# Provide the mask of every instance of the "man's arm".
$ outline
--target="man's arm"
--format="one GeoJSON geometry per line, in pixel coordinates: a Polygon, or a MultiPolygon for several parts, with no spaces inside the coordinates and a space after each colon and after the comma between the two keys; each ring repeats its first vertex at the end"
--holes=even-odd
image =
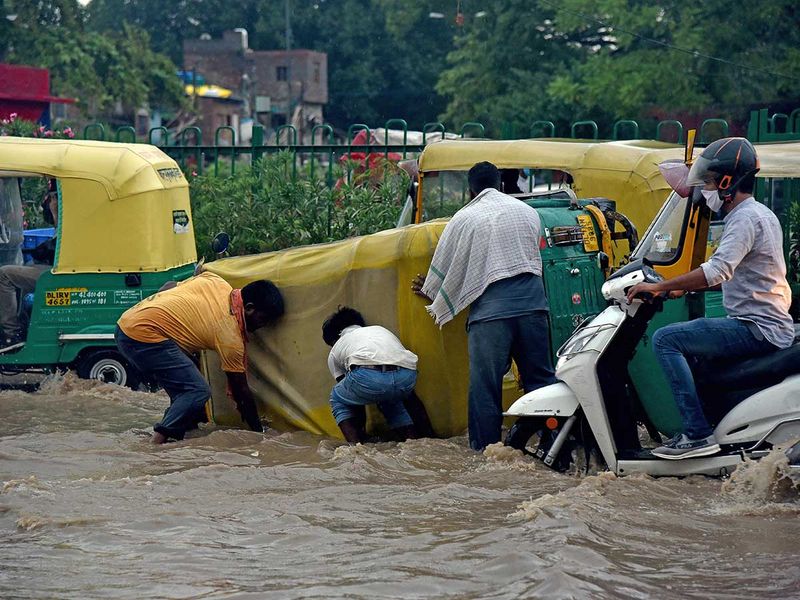
{"type": "Polygon", "coordinates": [[[664,280],[656,283],[641,283],[634,286],[628,291],[627,296],[628,304],[632,301],[637,294],[644,293],[658,294],[664,292],[669,292],[674,290],[687,291],[693,291],[708,288],[708,283],[704,272],[702,268],[698,267],[690,272],[668,280],[664,280]]]}
{"type": "Polygon", "coordinates": [[[263,432],[263,428],[259,418],[252,392],[248,385],[245,373],[231,372],[226,372],[228,383],[232,393],[233,399],[242,418],[252,431],[263,432]]]}

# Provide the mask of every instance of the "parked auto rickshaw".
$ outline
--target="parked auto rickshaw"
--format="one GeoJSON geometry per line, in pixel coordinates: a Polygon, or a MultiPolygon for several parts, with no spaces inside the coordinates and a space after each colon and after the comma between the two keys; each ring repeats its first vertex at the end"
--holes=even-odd
{"type": "MultiPolygon", "coordinates": [[[[123,311],[159,289],[167,280],[180,280],[192,275],[196,254],[187,182],[177,164],[159,149],[148,145],[48,139],[0,138],[0,206],[6,207],[3,225],[10,233],[0,255],[5,264],[22,264],[20,246],[23,236],[22,188],[28,181],[37,178],[56,179],[58,194],[58,213],[54,265],[38,278],[29,314],[20,315],[29,322],[25,345],[0,352],[0,374],[47,373],[73,367],[81,377],[136,387],[140,379],[117,351],[113,337],[117,319],[123,311]]],[[[23,313],[27,303],[19,299],[23,313]]]]}

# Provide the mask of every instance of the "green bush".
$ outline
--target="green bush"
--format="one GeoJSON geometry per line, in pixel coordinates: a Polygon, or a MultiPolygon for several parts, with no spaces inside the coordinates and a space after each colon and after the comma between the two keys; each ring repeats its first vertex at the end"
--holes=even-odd
{"type": "Polygon", "coordinates": [[[307,172],[291,176],[291,153],[266,156],[254,166],[237,171],[235,175],[217,176],[211,174],[189,177],[193,219],[199,255],[214,259],[209,242],[217,232],[224,231],[230,235],[230,255],[243,255],[271,251],[296,246],[334,241],[387,229],[395,225],[405,199],[409,180],[406,174],[391,163],[382,164],[372,172],[362,171],[347,183],[344,168],[337,165],[335,174],[343,183],[337,188],[331,189],[322,180],[310,177],[307,172]]]}

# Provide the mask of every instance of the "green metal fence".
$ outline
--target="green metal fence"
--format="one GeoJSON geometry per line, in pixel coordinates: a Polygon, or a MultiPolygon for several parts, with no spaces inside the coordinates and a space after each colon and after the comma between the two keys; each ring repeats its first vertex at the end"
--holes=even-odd
{"type": "MultiPolygon", "coordinates": [[[[267,131],[262,126],[254,125],[250,144],[241,145],[233,128],[229,126],[219,127],[214,133],[213,144],[205,140],[199,127],[189,127],[177,132],[170,132],[166,127],[155,127],[139,139],[132,127],[126,125],[108,133],[103,125],[94,122],[83,129],[83,138],[124,142],[143,141],[160,147],[185,169],[191,169],[201,174],[211,171],[216,175],[234,174],[241,164],[251,164],[266,155],[284,151],[292,152],[291,176],[296,177],[301,164],[306,167],[311,176],[320,176],[330,185],[334,185],[334,168],[337,163],[346,164],[346,158],[355,154],[387,157],[398,153],[403,159],[416,157],[433,135],[460,137],[485,137],[486,126],[479,122],[466,122],[458,129],[449,132],[442,122],[425,123],[421,129],[421,143],[409,143],[409,124],[403,119],[389,119],[383,126],[386,132],[382,140],[374,139],[369,126],[362,123],[350,125],[338,143],[331,125],[315,125],[304,144],[293,125],[282,125],[272,132],[272,143],[266,143],[267,131]],[[402,133],[402,143],[390,143],[389,134],[391,129],[402,133]],[[353,143],[360,131],[367,131],[367,143],[353,143]]],[[[648,139],[679,144],[684,142],[686,126],[680,121],[672,119],[659,121],[654,130],[646,131],[647,127],[632,119],[621,119],[612,124],[604,139],[600,125],[594,120],[575,120],[564,133],[566,139],[613,140],[648,139]]],[[[778,113],[769,116],[766,108],[752,113],[748,128],[748,138],[754,141],[780,141],[800,138],[800,108],[788,114],[778,113]]],[[[517,139],[525,137],[556,138],[559,132],[556,124],[549,120],[536,120],[524,131],[518,131],[508,123],[501,128],[503,139],[517,139]]],[[[700,124],[698,138],[700,145],[729,135],[730,128],[726,119],[710,118],[700,124]]]]}

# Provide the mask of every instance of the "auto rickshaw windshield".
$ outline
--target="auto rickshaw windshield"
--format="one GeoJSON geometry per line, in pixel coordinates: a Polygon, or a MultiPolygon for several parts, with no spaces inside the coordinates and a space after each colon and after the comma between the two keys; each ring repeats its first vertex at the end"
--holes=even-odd
{"type": "Polygon", "coordinates": [[[631,260],[643,258],[655,265],[667,265],[679,258],[688,219],[690,203],[688,199],[672,192],[631,256],[631,260]]]}

